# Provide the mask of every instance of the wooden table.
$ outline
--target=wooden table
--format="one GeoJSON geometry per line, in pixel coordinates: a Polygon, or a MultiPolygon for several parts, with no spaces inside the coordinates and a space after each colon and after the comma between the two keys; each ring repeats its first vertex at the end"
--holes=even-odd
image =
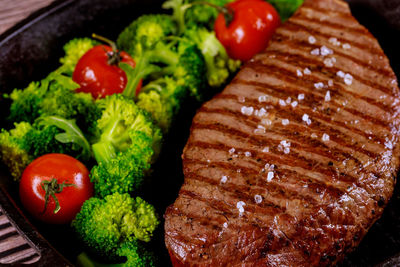
{"type": "Polygon", "coordinates": [[[41,8],[50,4],[54,0],[0,0],[0,34],[7,30],[21,20],[29,16],[33,12],[41,8]]]}

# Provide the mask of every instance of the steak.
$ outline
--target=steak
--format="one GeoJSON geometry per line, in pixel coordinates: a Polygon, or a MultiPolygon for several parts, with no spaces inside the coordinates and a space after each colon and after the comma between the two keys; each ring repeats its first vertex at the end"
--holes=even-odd
{"type": "Polygon", "coordinates": [[[400,96],[396,78],[385,55],[376,40],[352,15],[347,4],[339,0],[306,0],[303,6],[285,23],[278,29],[267,49],[245,64],[237,75],[224,91],[202,106],[194,117],[189,138],[182,155],[185,179],[175,203],[167,208],[165,215],[165,242],[174,266],[331,266],[343,259],[344,255],[357,246],[374,222],[379,218],[392,195],[399,167],[400,107],[400,96]]]}

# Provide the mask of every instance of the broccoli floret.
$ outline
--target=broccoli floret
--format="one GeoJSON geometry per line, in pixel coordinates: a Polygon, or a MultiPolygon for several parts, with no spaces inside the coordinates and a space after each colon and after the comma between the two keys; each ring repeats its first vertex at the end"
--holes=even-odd
{"type": "Polygon", "coordinates": [[[69,76],[72,76],[74,70],[77,63],[82,56],[90,49],[95,46],[98,42],[92,39],[88,38],[76,38],[71,40],[63,46],[66,55],[59,60],[62,65],[60,68],[61,71],[69,76]]]}
{"type": "Polygon", "coordinates": [[[87,129],[86,133],[92,136],[96,136],[95,127],[92,123],[97,120],[101,114],[90,94],[82,93],[77,93],[73,90],[79,87],[71,78],[61,74],[56,71],[52,73],[40,82],[33,82],[28,87],[23,90],[15,89],[10,95],[12,102],[10,110],[9,120],[16,122],[24,121],[32,123],[40,116],[59,116],[68,119],[75,119],[78,126],[82,129],[87,129]]]}
{"type": "Polygon", "coordinates": [[[24,138],[28,132],[30,132],[32,128],[31,124],[24,122],[15,123],[15,128],[8,131],[2,128],[0,135],[0,156],[2,160],[9,169],[10,172],[14,179],[15,180],[19,180],[25,167],[30,163],[33,159],[28,153],[29,148],[25,145],[24,138]]]}
{"type": "MultiPolygon", "coordinates": [[[[12,176],[15,180],[19,180],[24,169],[33,159],[48,153],[59,153],[68,154],[83,160],[89,160],[88,151],[82,150],[82,139],[78,140],[77,136],[76,127],[72,121],[68,121],[62,118],[54,117],[52,118],[43,118],[43,120],[36,122],[32,125],[27,122],[14,123],[15,127],[8,131],[3,128],[0,134],[0,154],[3,161],[8,167],[12,176]],[[50,123],[49,120],[56,120],[50,123]]],[[[86,143],[86,149],[90,147],[86,143]]],[[[84,138],[82,135],[80,138],[84,138]]]]}
{"type": "Polygon", "coordinates": [[[163,131],[165,133],[167,133],[171,125],[174,118],[179,111],[182,103],[189,93],[184,86],[178,84],[177,81],[169,77],[164,77],[151,82],[142,88],[141,92],[138,96],[137,105],[150,113],[157,124],[163,131]]]}
{"type": "Polygon", "coordinates": [[[135,141],[126,151],[118,153],[115,158],[111,158],[109,162],[101,162],[92,168],[90,176],[93,183],[94,183],[95,195],[99,197],[104,197],[116,192],[121,193],[128,193],[133,192],[139,188],[143,183],[147,173],[150,170],[153,153],[153,149],[151,148],[153,140],[143,132],[135,132],[131,132],[130,138],[135,141]]]}
{"type": "Polygon", "coordinates": [[[123,243],[117,251],[118,256],[126,258],[126,262],[122,265],[125,267],[152,267],[156,266],[157,260],[155,254],[151,251],[145,248],[139,241],[134,240],[132,241],[123,243]]]}
{"type": "Polygon", "coordinates": [[[142,54],[136,57],[136,66],[134,69],[124,64],[120,65],[128,75],[128,83],[123,94],[130,98],[134,97],[137,85],[141,79],[145,79],[150,73],[152,79],[163,78],[161,77],[169,76],[176,80],[178,85],[186,87],[191,96],[200,99],[203,97],[203,91],[206,81],[204,76],[205,70],[205,62],[200,50],[189,40],[182,38],[174,37],[167,40],[159,41],[151,48],[143,50],[142,54]]]}
{"type": "Polygon", "coordinates": [[[102,111],[102,116],[97,121],[97,126],[100,133],[100,137],[98,141],[92,145],[94,155],[98,163],[108,163],[111,159],[116,157],[117,153],[126,151],[130,147],[136,142],[142,142],[142,140],[133,140],[132,137],[134,132],[142,132],[146,135],[151,138],[153,151],[156,156],[160,150],[162,137],[160,129],[154,124],[149,114],[141,109],[131,100],[119,94],[115,94],[99,100],[98,99],[97,104],[102,111]]]}
{"type": "Polygon", "coordinates": [[[133,267],[136,259],[138,264],[146,260],[149,255],[147,252],[143,252],[139,247],[141,241],[149,242],[155,229],[159,223],[158,217],[153,206],[139,197],[133,198],[128,194],[123,194],[116,193],[107,196],[103,199],[92,197],[84,203],[80,211],[72,222],[72,226],[78,236],[84,243],[89,250],[106,259],[118,261],[119,256],[127,256],[133,267]],[[135,256],[138,252],[142,255],[135,256]]]}
{"type": "Polygon", "coordinates": [[[208,84],[213,87],[219,87],[223,85],[227,80],[231,73],[235,73],[239,69],[240,65],[240,61],[231,59],[228,55],[225,49],[216,37],[214,32],[208,30],[204,28],[190,28],[185,31],[184,36],[189,39],[195,42],[199,48],[203,55],[206,63],[207,75],[208,84]]]}
{"type": "Polygon", "coordinates": [[[213,30],[215,20],[219,12],[217,7],[222,7],[229,3],[235,0],[209,0],[205,1],[191,0],[168,0],[164,2],[162,7],[165,9],[172,9],[172,19],[176,22],[178,30],[178,35],[180,35],[189,27],[205,27],[210,30],[213,30]]]}
{"type": "Polygon", "coordinates": [[[123,50],[134,56],[141,54],[143,49],[142,44],[145,49],[151,47],[160,40],[168,36],[172,35],[176,33],[176,27],[175,23],[170,16],[161,14],[156,14],[154,15],[143,15],[135,20],[127,27],[124,30],[119,36],[117,42],[119,49],[123,50]]]}

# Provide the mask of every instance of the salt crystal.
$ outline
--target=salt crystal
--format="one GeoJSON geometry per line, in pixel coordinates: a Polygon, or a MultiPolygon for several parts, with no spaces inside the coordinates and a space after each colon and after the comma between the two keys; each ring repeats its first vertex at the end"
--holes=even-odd
{"type": "Polygon", "coordinates": [[[290,104],[291,102],[291,97],[288,97],[286,100],[286,104],[290,104]]]}
{"type": "Polygon", "coordinates": [[[322,137],[322,141],[326,142],[330,140],[330,136],[328,134],[324,133],[322,137]]]}
{"type": "Polygon", "coordinates": [[[257,134],[262,134],[266,132],[266,128],[261,125],[259,125],[258,124],[257,129],[254,130],[254,133],[257,134]]]}
{"type": "Polygon", "coordinates": [[[251,157],[252,154],[250,154],[252,153],[247,151],[244,153],[246,157],[251,157]]]}
{"type": "Polygon", "coordinates": [[[302,119],[305,123],[306,122],[307,125],[310,125],[311,123],[311,119],[310,119],[308,114],[304,114],[302,117],[302,119]]]}
{"type": "Polygon", "coordinates": [[[268,119],[265,119],[265,118],[261,120],[261,124],[268,126],[270,126],[272,123],[272,121],[268,119]]]}
{"type": "Polygon", "coordinates": [[[325,85],[321,82],[317,82],[319,83],[314,83],[314,87],[317,89],[322,89],[324,86],[325,85]]]}
{"type": "Polygon", "coordinates": [[[262,201],[262,196],[258,195],[256,195],[255,194],[254,199],[257,204],[260,204],[262,201]]]}
{"type": "Polygon", "coordinates": [[[284,100],[280,99],[279,100],[279,105],[284,106],[286,106],[286,102],[284,100]]]}
{"type": "Polygon", "coordinates": [[[289,154],[290,152],[290,148],[286,147],[287,148],[284,148],[283,152],[284,150],[284,154],[289,154]]]}
{"type": "Polygon", "coordinates": [[[265,109],[263,108],[261,108],[258,112],[258,116],[261,117],[265,115],[267,113],[265,109]]]}
{"type": "Polygon", "coordinates": [[[241,169],[237,169],[236,171],[237,173],[241,173],[241,169]]]}
{"type": "Polygon", "coordinates": [[[303,74],[310,75],[311,74],[311,70],[309,68],[305,68],[303,72],[305,73],[303,74]]]}
{"type": "Polygon", "coordinates": [[[294,109],[298,104],[298,103],[299,102],[295,101],[291,103],[291,105],[294,109]]]}
{"type": "Polygon", "coordinates": [[[286,126],[290,124],[288,123],[290,123],[288,119],[282,119],[282,125],[286,126]]]}
{"type": "Polygon", "coordinates": [[[316,55],[317,57],[320,53],[320,52],[319,48],[315,48],[317,49],[313,49],[310,53],[312,55],[316,55]]]}
{"type": "Polygon", "coordinates": [[[325,101],[328,102],[331,100],[330,91],[328,90],[325,96],[325,101]]]}
{"type": "Polygon", "coordinates": [[[253,114],[254,110],[254,109],[253,107],[249,107],[243,106],[241,109],[242,114],[250,116],[253,114]]]}
{"type": "Polygon", "coordinates": [[[342,78],[346,77],[345,76],[345,73],[344,72],[340,70],[340,71],[337,72],[337,76],[341,77],[342,78]]]}
{"type": "Polygon", "coordinates": [[[238,202],[237,202],[236,206],[241,214],[242,213],[244,212],[244,210],[243,206],[247,205],[244,203],[246,202],[240,201],[238,202]]]}
{"type": "Polygon", "coordinates": [[[220,181],[222,183],[226,183],[228,178],[228,177],[224,175],[224,177],[223,175],[220,181]]]}
{"type": "Polygon", "coordinates": [[[333,86],[333,80],[329,80],[328,82],[328,86],[331,87],[333,86]]]}
{"type": "Polygon", "coordinates": [[[261,95],[263,96],[259,96],[258,100],[260,103],[265,102],[267,102],[268,96],[266,95],[261,95]]]}
{"type": "Polygon", "coordinates": [[[350,49],[351,47],[351,45],[347,43],[346,43],[342,45],[343,49],[350,49]]]}
{"type": "Polygon", "coordinates": [[[267,178],[267,182],[271,182],[271,181],[274,177],[274,172],[270,171],[271,172],[268,172],[267,178]]]}
{"type": "Polygon", "coordinates": [[[302,77],[303,75],[304,74],[300,71],[302,70],[297,69],[296,72],[298,77],[302,77]]]}
{"type": "Polygon", "coordinates": [[[328,58],[324,59],[324,62],[323,62],[326,67],[333,67],[334,65],[334,60],[333,62],[332,58],[328,58]]]}
{"type": "Polygon", "coordinates": [[[290,147],[291,146],[291,142],[289,142],[285,140],[284,140],[280,142],[280,146],[281,145],[284,147],[290,147]]]}
{"type": "Polygon", "coordinates": [[[345,84],[347,85],[351,85],[353,81],[353,76],[349,74],[345,74],[344,79],[345,84]]]}
{"type": "Polygon", "coordinates": [[[327,47],[326,46],[322,46],[320,50],[322,52],[320,52],[322,56],[326,56],[334,53],[333,52],[333,51],[327,47]]]}
{"type": "Polygon", "coordinates": [[[229,151],[229,154],[233,154],[235,152],[235,148],[231,148],[229,151]]]}
{"type": "Polygon", "coordinates": [[[226,228],[228,227],[228,223],[226,222],[224,222],[223,227],[226,228]]]}
{"type": "Polygon", "coordinates": [[[329,39],[329,42],[336,46],[340,46],[341,42],[336,39],[338,38],[332,37],[329,39]]]}
{"type": "Polygon", "coordinates": [[[267,153],[269,152],[269,147],[264,147],[262,151],[262,152],[267,153]]]}
{"type": "Polygon", "coordinates": [[[311,44],[315,44],[316,42],[316,38],[313,36],[309,36],[308,38],[308,42],[311,44]]]}
{"type": "Polygon", "coordinates": [[[301,100],[299,101],[304,100],[305,96],[304,94],[299,94],[298,96],[298,100],[301,100]]]}
{"type": "Polygon", "coordinates": [[[314,139],[318,137],[315,133],[312,133],[311,135],[312,139],[313,137],[314,139]]]}

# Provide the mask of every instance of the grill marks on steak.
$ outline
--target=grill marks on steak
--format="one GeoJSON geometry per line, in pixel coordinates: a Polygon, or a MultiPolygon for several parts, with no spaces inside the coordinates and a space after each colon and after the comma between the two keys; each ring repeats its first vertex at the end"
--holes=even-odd
{"type": "Polygon", "coordinates": [[[185,181],[174,204],[168,208],[165,217],[165,240],[174,265],[197,266],[243,265],[248,266],[285,266],[333,265],[359,243],[369,228],[379,217],[392,194],[399,165],[399,92],[396,79],[387,59],[373,36],[352,17],[347,4],[338,0],[307,0],[297,13],[278,29],[268,48],[245,65],[227,88],[212,100],[203,105],[194,118],[190,137],[183,154],[185,181]],[[312,55],[310,51],[323,46],[332,49],[333,55],[312,55]],[[351,75],[352,80],[346,84],[338,72],[351,75]],[[337,60],[332,66],[327,66],[323,61],[333,57],[337,60]],[[251,116],[241,109],[245,106],[254,108],[251,116]],[[266,114],[256,116],[254,110],[266,109],[266,114]],[[271,125],[262,124],[262,119],[268,119],[271,125]],[[310,117],[310,125],[304,117],[305,113],[310,117]],[[265,128],[265,134],[262,129],[254,131],[261,125],[265,128]],[[268,96],[261,102],[259,96],[268,96]],[[309,41],[312,35],[317,42],[309,41]],[[322,81],[324,88],[317,88],[322,81]],[[298,95],[305,95],[300,101],[298,95]],[[303,72],[307,68],[311,73],[303,72]]]}

